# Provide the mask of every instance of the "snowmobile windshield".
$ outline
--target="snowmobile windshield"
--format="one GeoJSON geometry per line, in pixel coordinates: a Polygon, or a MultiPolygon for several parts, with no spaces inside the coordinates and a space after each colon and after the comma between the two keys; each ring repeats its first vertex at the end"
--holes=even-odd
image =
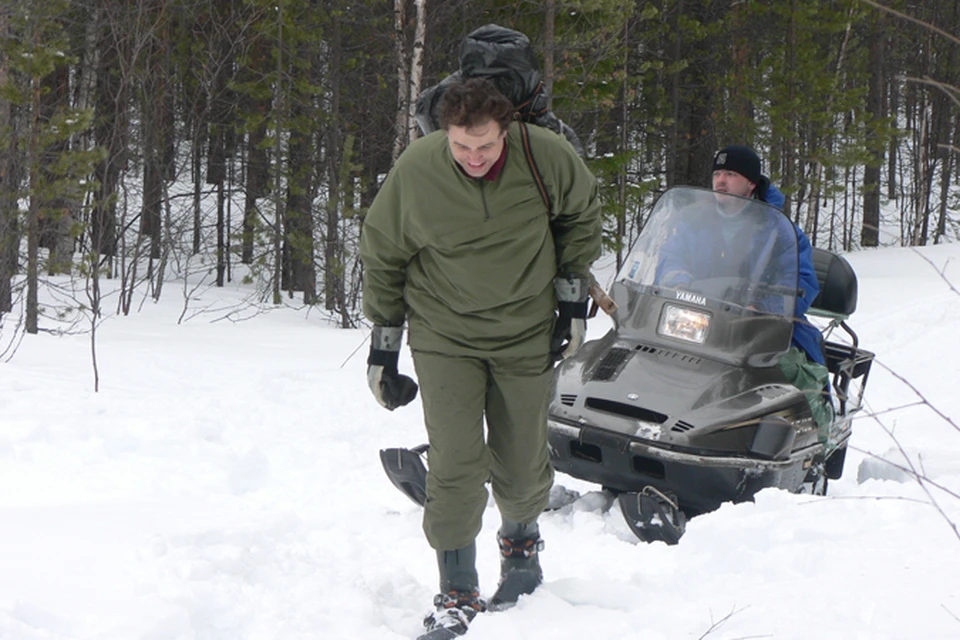
{"type": "Polygon", "coordinates": [[[633,289],[653,287],[659,290],[676,290],[675,299],[694,302],[704,299],[733,308],[793,318],[799,279],[797,235],[794,225],[778,210],[764,202],[692,187],[679,187],[666,191],[656,203],[650,217],[616,280],[633,289]]]}

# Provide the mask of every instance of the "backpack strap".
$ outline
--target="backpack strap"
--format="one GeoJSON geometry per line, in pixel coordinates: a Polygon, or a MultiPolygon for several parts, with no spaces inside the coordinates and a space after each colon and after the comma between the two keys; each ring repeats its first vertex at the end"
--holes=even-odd
{"type": "Polygon", "coordinates": [[[532,105],[539,96],[543,89],[543,83],[541,80],[528,99],[521,103],[514,106],[518,115],[514,116],[522,120],[527,119],[534,119],[542,116],[549,112],[549,109],[545,106],[535,112],[532,108],[532,105]]]}
{"type": "Polygon", "coordinates": [[[553,217],[552,205],[546,188],[534,157],[526,123],[521,118],[518,112],[515,116],[518,122],[522,140],[522,144],[526,158],[537,188],[546,207],[549,219],[553,217]]]}
{"type": "MultiPolygon", "coordinates": [[[[526,123],[521,119],[520,114],[516,112],[515,117],[519,124],[524,152],[535,183],[547,209],[548,219],[552,220],[553,216],[552,204],[547,190],[533,155],[526,123]]],[[[589,294],[593,301],[587,317],[594,318],[598,308],[602,308],[607,314],[611,315],[617,310],[617,304],[598,284],[592,274],[589,274],[590,282],[589,294]]]]}

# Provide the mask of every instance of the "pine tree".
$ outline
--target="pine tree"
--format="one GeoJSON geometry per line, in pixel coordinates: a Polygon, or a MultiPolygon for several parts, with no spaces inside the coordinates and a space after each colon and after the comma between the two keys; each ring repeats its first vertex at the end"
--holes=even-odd
{"type": "MultiPolygon", "coordinates": [[[[2,88],[3,95],[22,115],[23,130],[12,135],[22,140],[23,153],[13,157],[24,164],[24,169],[14,169],[13,174],[26,176],[27,183],[15,194],[28,203],[24,228],[27,235],[25,328],[28,333],[37,333],[39,312],[38,296],[42,224],[58,225],[72,218],[71,209],[78,208],[90,186],[86,170],[99,154],[96,150],[85,150],[79,145],[78,136],[92,126],[92,111],[74,108],[62,99],[47,101],[51,86],[63,82],[62,68],[76,61],[69,55],[70,45],[61,17],[68,13],[68,2],[52,0],[41,4],[15,2],[10,17],[8,37],[0,45],[9,64],[6,82],[2,88]]],[[[78,228],[69,224],[68,232],[76,234],[78,228]]]]}

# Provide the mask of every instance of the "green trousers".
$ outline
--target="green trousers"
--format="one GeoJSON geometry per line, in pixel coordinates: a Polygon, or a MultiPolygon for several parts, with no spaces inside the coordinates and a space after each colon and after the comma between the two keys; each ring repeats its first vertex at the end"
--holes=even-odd
{"type": "Polygon", "coordinates": [[[549,356],[492,358],[454,356],[415,351],[413,357],[419,383],[429,444],[426,505],[424,509],[423,526],[428,542],[436,550],[460,549],[473,542],[480,530],[488,496],[485,483],[490,480],[494,498],[503,517],[521,523],[534,522],[548,503],[553,474],[547,449],[546,426],[548,398],[553,370],[549,356]]]}

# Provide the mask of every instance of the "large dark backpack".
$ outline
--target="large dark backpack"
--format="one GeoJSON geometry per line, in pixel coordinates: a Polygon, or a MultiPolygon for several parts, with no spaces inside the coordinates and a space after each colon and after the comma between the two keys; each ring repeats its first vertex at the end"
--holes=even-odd
{"type": "Polygon", "coordinates": [[[514,104],[522,121],[545,127],[567,138],[579,154],[583,156],[583,147],[575,132],[548,109],[549,96],[543,87],[538,61],[529,39],[522,33],[492,23],[472,31],[462,42],[459,56],[460,68],[438,84],[423,91],[418,98],[416,106],[416,120],[425,135],[440,128],[438,113],[441,98],[447,87],[466,78],[485,77],[493,81],[501,92],[514,104]]]}

